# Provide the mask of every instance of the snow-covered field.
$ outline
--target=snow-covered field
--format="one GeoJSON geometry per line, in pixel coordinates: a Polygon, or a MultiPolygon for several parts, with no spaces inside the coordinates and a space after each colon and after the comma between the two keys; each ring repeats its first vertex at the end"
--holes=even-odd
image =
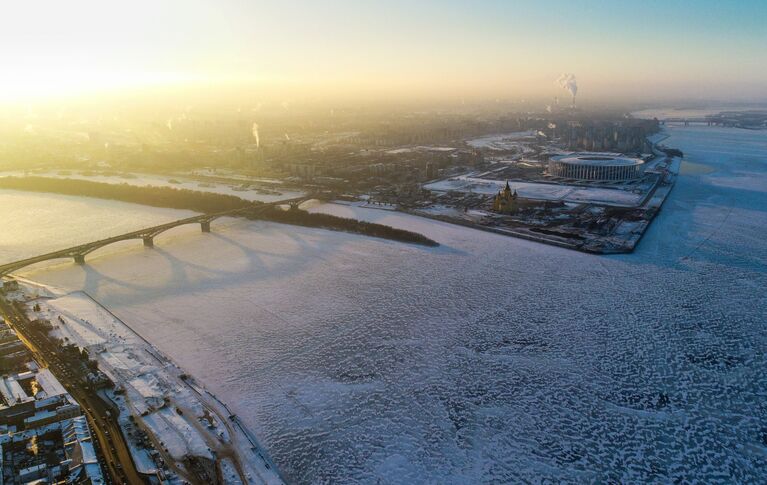
{"type": "Polygon", "coordinates": [[[531,131],[516,132],[485,136],[467,141],[466,143],[473,148],[480,148],[498,151],[503,151],[515,149],[521,153],[529,153],[535,151],[527,145],[530,140],[535,140],[536,135],[536,131],[530,130],[531,131]]]}
{"type": "MultiPolygon", "coordinates": [[[[185,377],[180,369],[89,296],[81,291],[67,293],[58,288],[25,282],[27,296],[43,296],[27,303],[28,312],[35,319],[46,319],[52,326],[52,332],[58,339],[87,350],[90,357],[96,360],[100,369],[122,392],[103,391],[120,409],[120,419],[124,427],[134,427],[136,423],[129,419],[130,414],[147,429],[179,469],[185,469],[187,458],[195,457],[211,461],[214,457],[212,448],[221,453],[230,453],[233,448],[239,450],[238,460],[246,475],[262,478],[261,483],[283,484],[281,478],[274,473],[274,466],[257,458],[249,446],[243,446],[246,436],[235,431],[228,423],[229,411],[221,412],[215,403],[208,400],[193,378],[185,377]]],[[[134,460],[142,473],[156,468],[147,449],[128,437],[134,460]]],[[[221,472],[226,475],[231,474],[230,467],[225,465],[221,472]]]]}
{"type": "Polygon", "coordinates": [[[404,147],[395,149],[387,150],[386,153],[389,154],[399,154],[417,152],[444,152],[442,153],[452,152],[456,150],[456,148],[450,147],[419,146],[418,146],[414,147],[404,147]]]}
{"type": "MultiPolygon", "coordinates": [[[[619,189],[612,189],[593,187],[582,187],[573,185],[510,181],[510,186],[522,197],[544,200],[575,202],[588,202],[609,204],[621,206],[636,206],[642,201],[643,195],[619,189]]],[[[506,181],[460,176],[434,182],[424,185],[425,188],[434,191],[447,191],[470,192],[485,194],[495,194],[505,186],[506,181]]]]}
{"type": "MultiPolygon", "coordinates": [[[[443,245],[428,248],[322,230],[224,218],[209,235],[189,226],[157,237],[155,250],[132,245],[112,254],[106,248],[81,268],[68,262],[24,274],[47,284],[87,291],[215,392],[256,431],[289,481],[311,483],[647,482],[763,483],[767,466],[767,337],[765,331],[767,272],[767,192],[739,184],[740,171],[763,177],[767,170],[767,133],[704,127],[670,127],[666,145],[682,149],[689,160],[712,170],[682,174],[668,200],[633,255],[600,257],[386,211],[332,204],[313,208],[421,231],[443,245]]],[[[60,223],[61,232],[86,230],[60,223]]]]}

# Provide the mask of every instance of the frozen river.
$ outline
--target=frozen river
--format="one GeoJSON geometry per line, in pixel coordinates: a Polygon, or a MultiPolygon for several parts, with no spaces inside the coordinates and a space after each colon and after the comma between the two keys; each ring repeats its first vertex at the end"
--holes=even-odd
{"type": "MultiPolygon", "coordinates": [[[[213,224],[213,234],[200,234],[197,226],[180,227],[156,239],[156,249],[144,249],[137,240],[98,251],[83,268],[67,262],[29,270],[25,276],[45,283],[89,292],[217,393],[256,431],[286,476],[297,483],[457,483],[542,481],[585,482],[668,482],[698,479],[704,483],[764,482],[767,465],[767,242],[767,132],[701,127],[671,127],[666,145],[683,149],[687,159],[674,191],[634,254],[612,257],[594,256],[385,211],[338,206],[314,208],[418,230],[443,244],[438,248],[425,248],[328,231],[228,219],[213,224]]],[[[44,194],[0,193],[0,215],[14,218],[16,232],[25,225],[68,240],[121,219],[146,226],[178,213],[102,201],[68,200],[81,205],[78,222],[48,214],[44,231],[36,221],[60,205],[33,203],[44,194]],[[9,205],[7,197],[27,197],[28,203],[9,205]]],[[[5,234],[2,257],[13,255],[5,234]]],[[[24,253],[34,249],[34,242],[25,237],[24,253]]]]}

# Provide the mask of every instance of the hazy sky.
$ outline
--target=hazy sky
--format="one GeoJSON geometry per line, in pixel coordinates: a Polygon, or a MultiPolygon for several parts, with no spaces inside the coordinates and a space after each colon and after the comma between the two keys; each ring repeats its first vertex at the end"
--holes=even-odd
{"type": "Polygon", "coordinates": [[[410,95],[513,97],[561,95],[553,82],[561,72],[575,72],[585,100],[627,95],[633,99],[679,96],[694,98],[767,98],[767,0],[612,1],[414,0],[406,1],[214,0],[31,0],[6,2],[0,21],[0,99],[172,83],[221,83],[237,81],[296,94],[381,96],[410,95]]]}

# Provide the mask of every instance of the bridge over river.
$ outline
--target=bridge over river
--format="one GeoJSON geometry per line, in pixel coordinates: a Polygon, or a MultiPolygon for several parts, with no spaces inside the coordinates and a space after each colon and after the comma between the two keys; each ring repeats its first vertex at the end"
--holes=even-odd
{"type": "Polygon", "coordinates": [[[0,277],[5,276],[24,267],[49,260],[65,258],[72,258],[76,264],[84,264],[86,255],[102,247],[121,241],[136,239],[142,239],[145,247],[153,247],[155,237],[163,232],[182,225],[199,223],[203,232],[210,232],[211,222],[221,217],[243,215],[248,214],[255,215],[273,205],[283,203],[298,204],[298,199],[271,204],[261,204],[222,212],[203,214],[119,235],[52,252],[34,257],[0,265],[0,277]]]}

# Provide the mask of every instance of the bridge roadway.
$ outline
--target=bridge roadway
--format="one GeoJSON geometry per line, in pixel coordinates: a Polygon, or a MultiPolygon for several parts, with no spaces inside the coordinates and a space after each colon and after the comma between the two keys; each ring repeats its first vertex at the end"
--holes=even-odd
{"type": "MultiPolygon", "coordinates": [[[[249,206],[232,210],[215,213],[203,214],[152,227],[142,229],[128,233],[60,250],[30,258],[0,265],[0,277],[5,276],[26,266],[49,260],[65,258],[73,258],[75,263],[84,264],[86,255],[98,249],[113,243],[126,240],[141,239],[146,247],[154,247],[154,237],[168,230],[182,225],[199,223],[203,232],[210,232],[210,223],[219,217],[232,216],[246,213],[257,214],[274,203],[249,206]]],[[[279,203],[297,203],[292,200],[279,203]]]]}

